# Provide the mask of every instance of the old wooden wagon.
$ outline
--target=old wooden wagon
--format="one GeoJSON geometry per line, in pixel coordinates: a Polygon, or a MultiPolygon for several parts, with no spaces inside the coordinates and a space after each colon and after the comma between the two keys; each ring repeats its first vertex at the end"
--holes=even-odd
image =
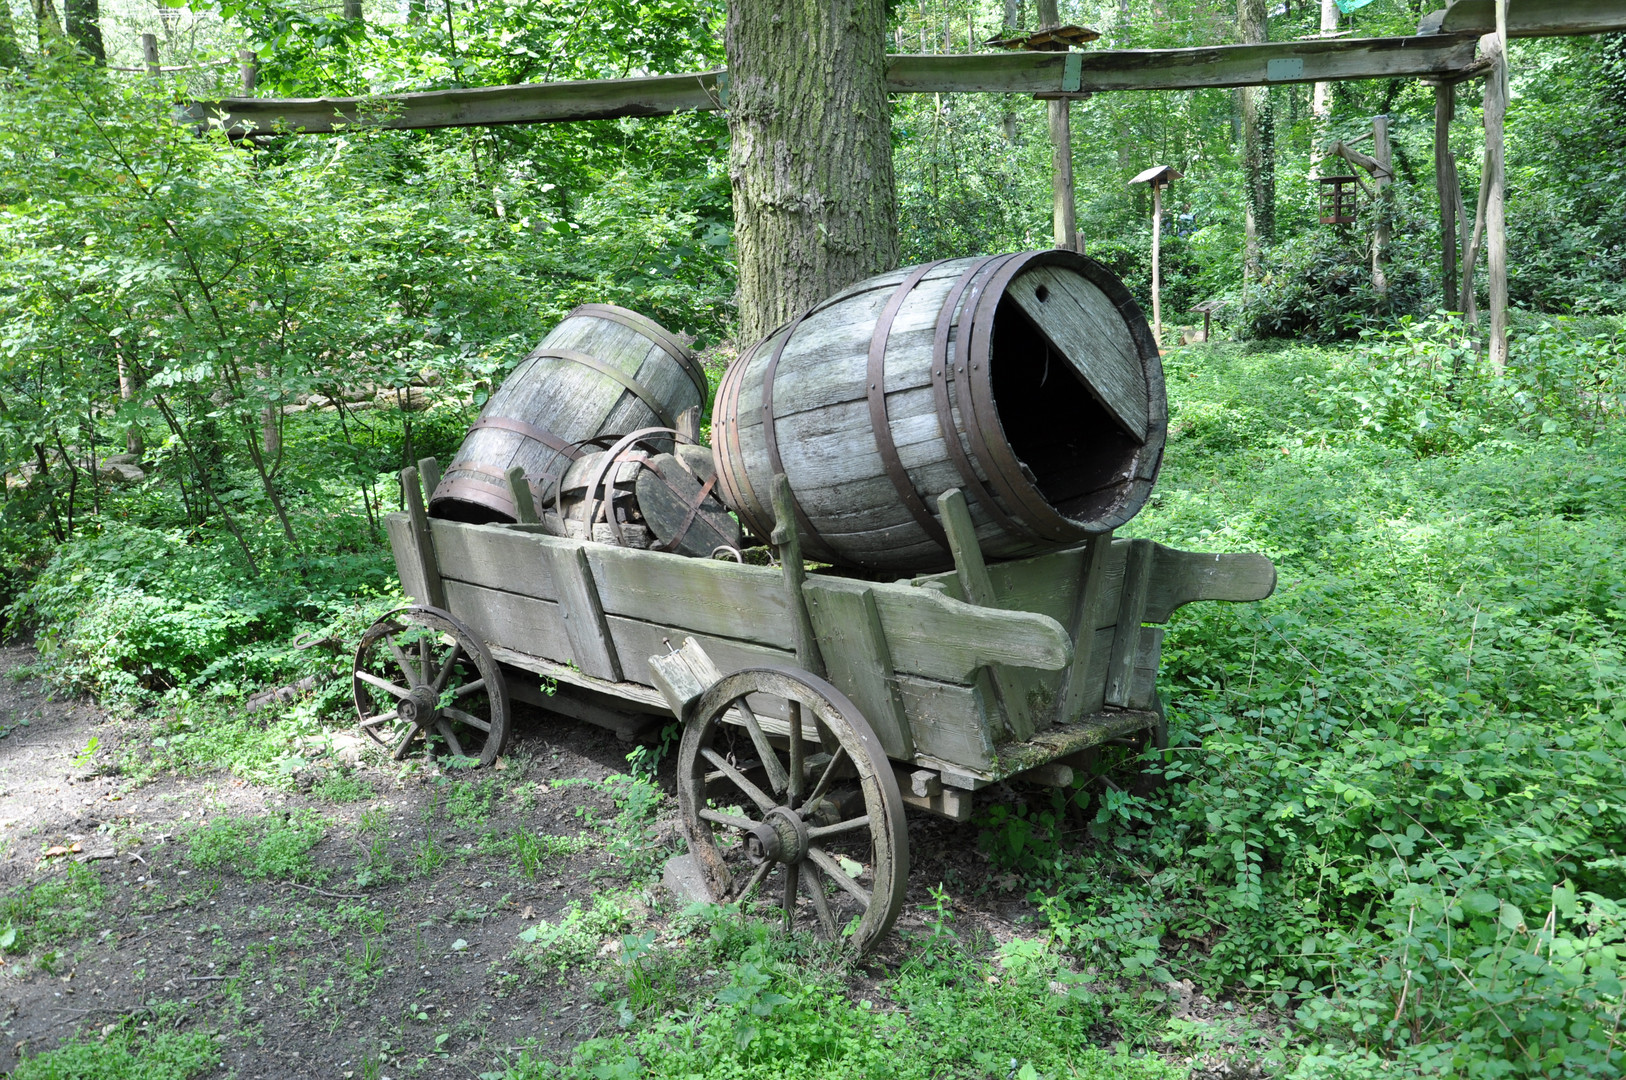
{"type": "Polygon", "coordinates": [[[786,925],[802,923],[866,949],[888,931],[904,901],[908,868],[906,807],[965,821],[978,790],[1012,777],[1063,785],[1103,747],[1165,738],[1155,681],[1163,632],[1154,626],[1191,600],[1262,600],[1275,586],[1274,566],[1261,555],[1188,554],[1144,540],[1096,536],[1067,549],[1014,561],[985,564],[962,495],[946,491],[937,502],[954,554],[954,570],[896,580],[870,580],[805,567],[783,476],[777,479],[771,565],[686,557],[549,535],[537,524],[471,524],[428,517],[420,474],[432,490],[435,462],[402,471],[407,510],[386,519],[402,587],[418,603],[380,619],[364,636],[353,672],[362,728],[400,758],[420,746],[492,762],[508,739],[510,698],[627,732],[639,717],[677,717],[684,726],[676,770],[690,868],[715,900],[758,897],[780,906],[786,925]]]}

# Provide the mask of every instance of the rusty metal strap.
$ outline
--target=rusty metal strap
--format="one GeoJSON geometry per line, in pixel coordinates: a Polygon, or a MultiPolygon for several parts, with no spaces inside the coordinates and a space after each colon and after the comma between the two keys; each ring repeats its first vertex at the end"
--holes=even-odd
{"type": "Polygon", "coordinates": [[[477,429],[493,429],[506,431],[518,434],[572,460],[578,459],[582,455],[579,448],[561,439],[551,432],[531,424],[512,418],[500,416],[492,416],[479,418],[470,428],[471,431],[477,429]]]}
{"type": "Polygon", "coordinates": [[[681,341],[653,320],[627,309],[605,304],[583,304],[568,312],[567,318],[577,316],[597,318],[617,323],[645,336],[654,342],[680,366],[697,390],[700,405],[704,405],[708,392],[707,380],[704,371],[681,341]]]}
{"type": "Polygon", "coordinates": [[[905,506],[931,540],[945,551],[951,551],[946,532],[917,492],[892,436],[885,398],[885,356],[893,323],[907,297],[927,274],[947,260],[937,260],[918,267],[904,278],[888,300],[877,321],[869,347],[866,378],[868,405],[873,436],[885,471],[905,506]]]}
{"type": "Polygon", "coordinates": [[[548,349],[533,352],[532,359],[559,359],[585,366],[611,378],[637,397],[665,428],[675,428],[676,420],[648,387],[613,366],[587,354],[572,350],[558,349],[548,349]]]}
{"type": "MultiPolygon", "coordinates": [[[[717,482],[717,477],[714,475],[705,481],[700,490],[698,495],[690,506],[684,519],[670,540],[653,545],[653,550],[674,551],[686,535],[717,482]]],[[[656,469],[651,471],[671,488],[670,484],[656,469]]]]}

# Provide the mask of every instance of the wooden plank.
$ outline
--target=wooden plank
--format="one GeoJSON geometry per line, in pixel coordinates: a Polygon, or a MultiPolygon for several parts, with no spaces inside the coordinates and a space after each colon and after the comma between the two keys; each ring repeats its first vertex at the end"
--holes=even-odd
{"type": "Polygon", "coordinates": [[[572,663],[564,663],[499,645],[489,646],[493,658],[505,665],[535,673],[558,682],[593,690],[628,703],[629,708],[635,705],[647,706],[646,711],[669,713],[668,708],[660,692],[652,687],[629,682],[612,682],[594,678],[584,673],[572,663]]]}
{"type": "Polygon", "coordinates": [[[1161,628],[1145,627],[1139,637],[1137,653],[1133,663],[1128,692],[1124,706],[1131,709],[1155,709],[1157,700],[1156,684],[1164,632],[1161,628]]]}
{"type": "Polygon", "coordinates": [[[464,622],[489,646],[500,646],[525,652],[563,663],[573,661],[573,648],[565,629],[563,613],[555,602],[497,590],[449,579],[446,583],[448,608],[452,614],[464,622]]]}
{"type": "Polygon", "coordinates": [[[926,755],[967,768],[986,769],[995,761],[995,742],[993,734],[997,724],[998,711],[989,689],[928,680],[900,674],[895,683],[909,719],[917,756],[926,755]]]}
{"type": "Polygon", "coordinates": [[[786,475],[780,473],[773,475],[771,495],[775,521],[770,539],[776,550],[781,563],[786,611],[789,617],[797,659],[804,669],[816,675],[825,674],[825,666],[811,618],[808,600],[803,588],[807,574],[794,509],[794,499],[786,475]]]}
{"type": "Polygon", "coordinates": [[[423,602],[432,606],[444,608],[446,602],[444,589],[438,568],[437,551],[431,536],[424,496],[420,488],[417,468],[409,467],[401,471],[401,481],[404,493],[404,500],[414,540],[419,574],[423,583],[423,602]]]}
{"type": "Polygon", "coordinates": [[[557,599],[559,594],[549,562],[541,554],[548,544],[574,542],[546,536],[530,529],[491,525],[475,525],[433,518],[430,523],[431,534],[448,576],[470,583],[546,599],[557,599]]]}
{"type": "Polygon", "coordinates": [[[960,822],[969,821],[973,807],[973,794],[962,789],[944,788],[938,780],[934,789],[922,791],[912,781],[919,772],[901,768],[895,768],[902,800],[906,805],[952,821],[960,822]]]}
{"type": "MultiPolygon", "coordinates": [[[[991,607],[1001,606],[984,561],[964,493],[955,487],[941,494],[937,501],[938,514],[945,530],[955,564],[957,578],[968,601],[978,606],[991,607]]],[[[988,670],[998,694],[1005,726],[1014,738],[1026,739],[1034,732],[1035,720],[1028,706],[1028,688],[1015,670],[994,666],[988,670]]]]}
{"type": "Polygon", "coordinates": [[[423,573],[423,562],[409,515],[403,512],[396,512],[385,516],[385,526],[403,592],[417,604],[428,604],[426,583],[423,573]]]}
{"type": "Polygon", "coordinates": [[[850,697],[868,721],[889,758],[907,760],[914,754],[914,742],[878,613],[872,588],[862,583],[837,579],[821,581],[817,590],[807,590],[808,610],[828,679],[850,697]]]}
{"type": "MultiPolygon", "coordinates": [[[[873,584],[872,589],[894,665],[898,671],[949,682],[968,683],[976,669],[995,663],[1040,670],[1060,670],[1072,660],[1072,645],[1060,623],[1043,615],[977,607],[947,598],[934,590],[894,584],[873,584]]],[[[814,596],[825,579],[813,575],[804,586],[804,593],[814,596]]]]}
{"type": "Polygon", "coordinates": [[[1247,602],[1263,600],[1273,593],[1277,580],[1276,568],[1269,558],[1259,554],[1218,554],[1181,551],[1156,544],[1152,546],[1152,566],[1143,622],[1164,623],[1178,607],[1188,603],[1205,600],[1247,602]]]}
{"type": "Polygon", "coordinates": [[[743,565],[729,561],[697,559],[659,552],[640,551],[595,544],[586,550],[606,613],[642,619],[654,619],[676,629],[751,641],[777,649],[793,650],[795,640],[781,572],[771,568],[743,565]]]}
{"type": "MultiPolygon", "coordinates": [[[[1166,50],[1106,50],[1073,54],[1028,52],[957,55],[894,55],[887,62],[887,89],[893,93],[1061,93],[1069,54],[1081,65],[1077,94],[1122,90],[1169,90],[1404,77],[1449,76],[1472,64],[1477,30],[1467,34],[1442,33],[1428,36],[1329,40],[1166,50]],[[1302,65],[1269,66],[1272,60],[1302,61],[1302,65]]],[[[278,130],[331,133],[359,125],[413,129],[654,116],[720,108],[716,85],[719,71],[622,79],[522,84],[361,97],[284,99],[224,98],[190,102],[179,111],[182,122],[198,125],[219,122],[231,135],[278,130]]],[[[1604,17],[1594,17],[1594,24],[1613,25],[1604,17]]]]}
{"type": "Polygon", "coordinates": [[[442,471],[437,459],[431,456],[420,459],[418,465],[422,489],[425,495],[426,500],[432,497],[442,478],[442,471]]]}
{"type": "Polygon", "coordinates": [[[1020,274],[1010,283],[1007,293],[1076,372],[1095,399],[1138,441],[1144,443],[1150,428],[1149,400],[1144,366],[1126,323],[1110,300],[1091,283],[1069,270],[1040,266],[1020,274]]]}
{"type": "Polygon", "coordinates": [[[1130,696],[1135,661],[1138,656],[1152,560],[1152,542],[1144,540],[1132,540],[1130,544],[1125,573],[1125,582],[1119,605],[1111,656],[1107,670],[1105,700],[1108,706],[1127,706],[1130,696]]]}
{"type": "MultiPolygon", "coordinates": [[[[655,679],[648,658],[668,651],[667,641],[674,648],[681,646],[683,636],[692,636],[715,664],[718,670],[726,674],[748,667],[765,665],[795,666],[794,656],[786,651],[764,647],[753,643],[698,633],[683,635],[661,624],[609,614],[606,618],[612,643],[618,655],[627,682],[653,686],[655,679]]],[[[750,699],[761,715],[783,717],[783,709],[757,705],[757,698],[750,699]]]]}
{"type": "Polygon", "coordinates": [[[622,680],[622,668],[614,646],[588,561],[580,543],[560,540],[540,546],[544,560],[548,562],[559,591],[559,602],[575,662],[586,673],[597,678],[618,682],[622,680]]]}
{"type": "Polygon", "coordinates": [[[1096,673],[1097,643],[1095,628],[1101,616],[1107,587],[1106,569],[1112,545],[1112,535],[1104,534],[1091,539],[1083,556],[1083,580],[1076,596],[1074,609],[1067,623],[1069,633],[1074,639],[1074,662],[1068,671],[1066,684],[1063,690],[1058,719],[1068,721],[1085,711],[1101,682],[1096,673]]]}
{"type": "Polygon", "coordinates": [[[510,494],[515,506],[517,522],[521,524],[536,524],[540,523],[532,492],[523,468],[516,465],[506,470],[505,476],[510,494]]]}
{"type": "MultiPolygon", "coordinates": [[[[1584,35],[1626,31],[1626,2],[1618,0],[1509,0],[1506,19],[1508,36],[1520,38],[1546,36],[1584,35]]],[[[1446,8],[1425,16],[1419,27],[1419,34],[1487,34],[1496,30],[1495,0],[1454,0],[1446,8]]]]}

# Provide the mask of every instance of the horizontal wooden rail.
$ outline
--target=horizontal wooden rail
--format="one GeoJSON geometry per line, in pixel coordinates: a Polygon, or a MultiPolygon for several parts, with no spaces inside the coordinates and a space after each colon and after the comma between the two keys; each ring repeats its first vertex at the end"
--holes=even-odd
{"type": "MultiPolygon", "coordinates": [[[[1527,37],[1585,35],[1626,31],[1626,0],[1509,0],[1506,27],[1510,37],[1527,37]]],[[[1495,31],[1495,0],[1454,0],[1447,8],[1424,17],[1419,28],[1419,34],[1485,34],[1495,31]]]]}
{"type": "MultiPolygon", "coordinates": [[[[1139,90],[1179,90],[1380,78],[1448,76],[1464,71],[1474,62],[1475,34],[1305,41],[1171,50],[1126,50],[1061,53],[1018,52],[959,55],[895,55],[887,63],[887,88],[894,93],[1006,93],[1052,95],[1139,90]]],[[[604,80],[525,84],[361,97],[289,99],[231,98],[190,103],[182,117],[199,125],[218,118],[233,134],[282,130],[327,133],[357,125],[414,129],[649,116],[721,108],[726,100],[726,71],[604,80]]]]}

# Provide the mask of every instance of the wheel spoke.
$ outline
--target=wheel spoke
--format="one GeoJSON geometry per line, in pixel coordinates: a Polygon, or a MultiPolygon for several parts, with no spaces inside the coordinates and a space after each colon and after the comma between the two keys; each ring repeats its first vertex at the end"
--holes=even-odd
{"type": "Polygon", "coordinates": [[[489,733],[491,727],[488,723],[469,713],[451,706],[448,706],[440,710],[444,716],[458,721],[469,726],[489,733]]]}
{"type": "Polygon", "coordinates": [[[382,724],[398,719],[398,712],[393,710],[367,719],[362,721],[360,726],[365,729],[379,726],[382,724]]]}
{"type": "Polygon", "coordinates": [[[789,747],[789,769],[788,792],[790,806],[797,807],[801,805],[800,800],[805,791],[806,779],[803,774],[805,766],[805,748],[803,744],[802,717],[802,707],[800,702],[791,701],[788,710],[790,722],[789,747]]]}
{"type": "Polygon", "coordinates": [[[438,694],[443,688],[461,651],[460,644],[454,639],[434,681],[433,686],[438,694]]]}
{"type": "Polygon", "coordinates": [[[724,758],[711,749],[707,748],[700,751],[706,760],[717,767],[745,794],[765,812],[773,808],[777,803],[760,789],[724,758]]]}
{"type": "Polygon", "coordinates": [[[698,814],[702,819],[743,832],[748,832],[755,828],[758,823],[750,819],[728,814],[707,807],[699,809],[698,814]]]}
{"type": "Polygon", "coordinates": [[[436,725],[438,731],[445,738],[452,753],[457,756],[462,757],[464,753],[460,743],[451,726],[444,720],[439,720],[436,725]]]}
{"type": "Polygon", "coordinates": [[[392,752],[392,760],[403,760],[411,742],[417,733],[418,728],[414,725],[408,728],[403,736],[392,752]]]}
{"type": "Polygon", "coordinates": [[[815,871],[808,874],[806,880],[807,889],[821,925],[828,936],[833,939],[837,934],[837,929],[828,905],[818,873],[815,871]]]}
{"type": "Polygon", "coordinates": [[[851,819],[826,826],[816,826],[808,829],[809,840],[818,840],[825,837],[862,828],[867,828],[871,822],[868,814],[857,818],[851,819]]]}
{"type": "Polygon", "coordinates": [[[813,862],[836,884],[862,902],[866,908],[871,904],[872,895],[843,871],[835,859],[821,848],[811,847],[808,853],[808,859],[813,862]]]}
{"type": "Polygon", "coordinates": [[[390,694],[399,699],[407,699],[410,695],[410,691],[371,673],[358,668],[354,673],[355,677],[390,694]]]}
{"type": "Polygon", "coordinates": [[[453,700],[476,692],[485,688],[485,680],[482,678],[463,685],[454,689],[452,693],[453,700]]]}
{"type": "Polygon", "coordinates": [[[790,864],[785,867],[786,872],[783,888],[782,900],[784,909],[783,926],[788,933],[792,927],[796,908],[800,877],[799,866],[795,864],[790,864]]]}
{"type": "Polygon", "coordinates": [[[832,756],[814,789],[806,801],[811,804],[817,802],[825,793],[838,765],[846,754],[845,746],[838,748],[832,756]]]}
{"type": "Polygon", "coordinates": [[[431,669],[431,654],[430,635],[422,634],[418,639],[418,644],[420,683],[428,683],[429,673],[431,669]]]}
{"type": "Polygon", "coordinates": [[[743,697],[733,703],[741,715],[752,742],[756,749],[773,791],[777,794],[785,793],[787,786],[787,779],[785,770],[761,726],[759,719],[743,697]]]}
{"type": "Polygon", "coordinates": [[[394,635],[389,635],[385,640],[397,664],[407,681],[409,687],[415,687],[420,684],[421,678],[404,652],[397,643],[394,635]]]}
{"type": "Polygon", "coordinates": [[[744,886],[734,897],[734,902],[743,903],[760,884],[775,864],[771,861],[764,861],[753,873],[744,886]]]}

